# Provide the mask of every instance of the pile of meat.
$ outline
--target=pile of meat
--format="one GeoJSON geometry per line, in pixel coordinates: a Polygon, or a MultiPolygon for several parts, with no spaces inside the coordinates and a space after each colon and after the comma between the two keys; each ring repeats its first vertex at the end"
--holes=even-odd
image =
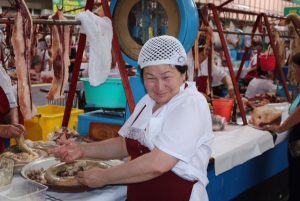
{"type": "Polygon", "coordinates": [[[28,171],[26,174],[28,178],[39,183],[46,184],[47,184],[47,182],[44,177],[45,176],[43,176],[45,172],[44,168],[40,168],[40,169],[28,171]]]}
{"type": "Polygon", "coordinates": [[[83,171],[93,167],[99,167],[98,163],[96,161],[92,161],[78,160],[80,161],[76,161],[69,163],[60,163],[55,165],[48,168],[45,173],[44,176],[47,182],[48,183],[52,185],[63,186],[78,186],[82,185],[78,182],[77,177],[76,177],[79,171],[83,171]]]}
{"type": "Polygon", "coordinates": [[[75,176],[77,175],[79,171],[84,171],[86,169],[87,165],[87,163],[83,161],[79,161],[81,162],[76,162],[66,165],[66,168],[64,170],[57,172],[57,176],[60,177],[66,177],[75,176]]]}
{"type": "Polygon", "coordinates": [[[63,128],[65,127],[58,129],[53,132],[49,134],[49,141],[53,141],[57,144],[60,144],[60,141],[64,141],[67,140],[82,143],[87,142],[85,143],[92,142],[92,140],[88,138],[81,136],[74,130],[68,129],[70,128],[63,128]]]}
{"type": "Polygon", "coordinates": [[[287,101],[286,97],[278,97],[273,93],[263,93],[265,94],[260,94],[255,96],[255,97],[248,99],[248,101],[246,101],[247,106],[254,109],[254,108],[258,107],[263,106],[270,103],[280,103],[285,102],[287,101]]]}
{"type": "Polygon", "coordinates": [[[17,151],[6,151],[0,155],[1,158],[7,158],[11,159],[17,164],[28,163],[38,158],[39,156],[38,152],[35,150],[32,151],[36,154],[27,153],[29,152],[17,151]]]}

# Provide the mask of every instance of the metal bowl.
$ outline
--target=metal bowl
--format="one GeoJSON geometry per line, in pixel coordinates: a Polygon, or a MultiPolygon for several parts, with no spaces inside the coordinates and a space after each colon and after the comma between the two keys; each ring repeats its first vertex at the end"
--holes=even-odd
{"type": "MultiPolygon", "coordinates": [[[[41,160],[36,160],[24,166],[21,171],[21,175],[25,178],[29,180],[32,180],[27,176],[29,172],[35,170],[39,170],[43,167],[44,171],[41,176],[44,178],[44,175],[46,171],[49,167],[52,167],[61,164],[62,162],[57,159],[53,157],[47,157],[49,158],[39,159],[41,160]]],[[[80,186],[63,186],[53,185],[46,182],[47,183],[42,183],[47,186],[49,191],[60,192],[81,192],[93,190],[93,189],[86,186],[78,185],[80,186]]],[[[99,161],[99,163],[100,163],[107,166],[108,167],[114,166],[119,164],[123,162],[116,160],[112,160],[110,161],[99,161]]],[[[87,160],[88,161],[92,159],[81,159],[83,160],[87,160]]]]}

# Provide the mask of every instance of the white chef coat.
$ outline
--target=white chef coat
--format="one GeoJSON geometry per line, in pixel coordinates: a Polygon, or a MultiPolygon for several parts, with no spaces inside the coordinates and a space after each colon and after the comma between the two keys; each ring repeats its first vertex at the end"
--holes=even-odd
{"type": "Polygon", "coordinates": [[[276,90],[276,86],[277,85],[273,84],[273,81],[268,79],[254,78],[249,82],[245,95],[246,98],[252,98],[259,94],[271,92],[275,92],[276,90]]]}
{"type": "Polygon", "coordinates": [[[207,168],[211,152],[210,144],[211,144],[213,137],[211,115],[207,102],[204,96],[198,92],[194,82],[187,82],[188,86],[181,85],[179,94],[175,96],[166,104],[153,113],[152,112],[155,102],[147,94],[140,100],[131,116],[120,129],[119,134],[125,137],[137,140],[143,145],[147,147],[151,150],[155,147],[168,154],[180,160],[172,169],[174,173],[181,177],[191,181],[199,180],[194,186],[190,200],[193,201],[199,200],[204,201],[208,199],[205,187],[208,183],[207,174],[207,168]],[[135,127],[137,131],[139,130],[145,130],[145,132],[132,132],[135,127]],[[134,120],[139,113],[140,113],[135,122],[131,125],[134,120]],[[140,112],[145,105],[146,106],[141,113],[140,112]]]}
{"type": "Polygon", "coordinates": [[[18,106],[17,103],[16,98],[14,94],[14,89],[13,89],[10,77],[9,77],[2,66],[0,66],[0,87],[2,88],[6,95],[9,102],[10,108],[14,108],[18,106]]]}
{"type": "MultiPolygon", "coordinates": [[[[213,87],[218,86],[223,84],[222,81],[224,77],[228,75],[226,71],[223,67],[218,66],[214,66],[213,68],[212,66],[212,85],[213,87]]],[[[205,59],[201,64],[200,69],[198,73],[198,76],[208,76],[208,59],[205,59]]]]}

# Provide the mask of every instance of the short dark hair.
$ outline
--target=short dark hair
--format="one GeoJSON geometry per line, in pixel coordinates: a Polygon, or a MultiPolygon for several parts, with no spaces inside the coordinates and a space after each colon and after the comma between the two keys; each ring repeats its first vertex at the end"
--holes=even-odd
{"type": "Polygon", "coordinates": [[[187,73],[188,67],[187,65],[179,66],[181,65],[175,65],[175,68],[182,74],[187,73]]]}
{"type": "Polygon", "coordinates": [[[292,58],[292,62],[300,66],[300,52],[296,53],[295,56],[294,54],[292,58]]]}

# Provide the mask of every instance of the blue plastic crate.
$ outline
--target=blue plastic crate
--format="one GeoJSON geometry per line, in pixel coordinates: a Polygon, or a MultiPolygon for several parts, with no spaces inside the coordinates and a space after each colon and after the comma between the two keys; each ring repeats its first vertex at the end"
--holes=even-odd
{"type": "Polygon", "coordinates": [[[83,136],[87,136],[89,132],[90,124],[92,122],[105,123],[119,125],[123,125],[125,121],[125,115],[123,116],[117,116],[107,115],[102,113],[101,114],[102,110],[96,110],[96,111],[85,113],[81,115],[78,116],[78,133],[83,136]]]}

